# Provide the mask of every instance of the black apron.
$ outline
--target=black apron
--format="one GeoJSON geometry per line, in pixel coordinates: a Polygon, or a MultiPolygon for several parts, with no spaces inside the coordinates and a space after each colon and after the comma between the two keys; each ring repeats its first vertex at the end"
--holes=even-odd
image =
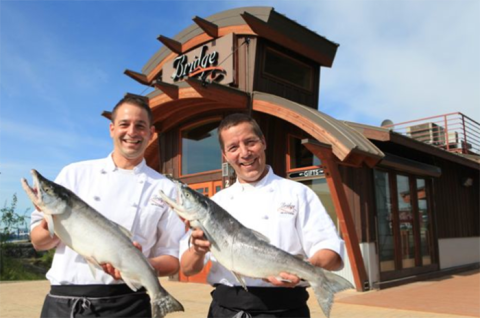
{"type": "Polygon", "coordinates": [[[242,287],[231,287],[219,284],[212,293],[212,302],[209,309],[208,318],[217,318],[234,317],[238,318],[261,317],[310,317],[310,312],[307,303],[309,295],[305,287],[286,288],[268,287],[247,287],[249,291],[245,291],[242,287]]]}
{"type": "Polygon", "coordinates": [[[143,288],[134,293],[126,284],[118,285],[73,285],[51,286],[51,290],[45,299],[41,314],[41,318],[63,318],[98,317],[146,317],[151,318],[151,310],[150,299],[143,288]]]}

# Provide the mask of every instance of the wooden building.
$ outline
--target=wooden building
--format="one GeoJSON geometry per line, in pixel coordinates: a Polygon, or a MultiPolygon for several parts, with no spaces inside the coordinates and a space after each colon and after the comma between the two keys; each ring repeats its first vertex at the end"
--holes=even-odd
{"type": "Polygon", "coordinates": [[[147,163],[159,172],[170,175],[209,196],[236,181],[231,168],[222,161],[216,129],[223,116],[235,112],[247,112],[257,119],[267,139],[267,161],[277,174],[304,183],[317,193],[334,221],[346,243],[347,264],[340,274],[353,282],[359,291],[387,286],[440,273],[446,269],[470,268],[479,264],[479,162],[447,152],[384,128],[339,121],[318,110],[321,68],[332,66],[338,45],[267,7],[248,7],[224,11],[206,18],[194,17],[193,24],[173,38],[158,36],[164,46],[149,60],[141,71],[126,70],[126,74],[138,82],[156,88],[147,96],[152,110],[157,134],[147,151],[147,163]],[[470,186],[461,185],[461,178],[470,178],[470,186]],[[460,250],[475,251],[463,254],[460,250]]]}

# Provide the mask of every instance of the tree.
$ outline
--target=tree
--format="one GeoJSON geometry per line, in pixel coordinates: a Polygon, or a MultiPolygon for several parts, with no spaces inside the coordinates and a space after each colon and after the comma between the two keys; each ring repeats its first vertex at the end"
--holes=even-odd
{"type": "Polygon", "coordinates": [[[10,206],[7,206],[7,202],[5,202],[4,207],[0,209],[1,218],[0,221],[1,228],[0,237],[0,274],[4,275],[3,274],[4,266],[4,252],[6,244],[14,229],[18,229],[18,227],[22,225],[25,227],[25,223],[27,218],[25,215],[27,210],[21,215],[15,211],[17,203],[17,197],[14,193],[10,206]]]}

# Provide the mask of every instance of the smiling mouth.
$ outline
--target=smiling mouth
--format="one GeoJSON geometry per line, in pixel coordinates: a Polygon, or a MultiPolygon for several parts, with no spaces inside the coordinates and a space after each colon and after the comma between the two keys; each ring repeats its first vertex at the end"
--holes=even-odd
{"type": "Polygon", "coordinates": [[[123,142],[130,144],[135,144],[133,145],[140,144],[141,142],[141,140],[135,140],[127,139],[123,139],[123,142]]]}
{"type": "Polygon", "coordinates": [[[250,167],[251,166],[256,162],[255,158],[254,160],[247,162],[240,163],[240,166],[250,167]]]}

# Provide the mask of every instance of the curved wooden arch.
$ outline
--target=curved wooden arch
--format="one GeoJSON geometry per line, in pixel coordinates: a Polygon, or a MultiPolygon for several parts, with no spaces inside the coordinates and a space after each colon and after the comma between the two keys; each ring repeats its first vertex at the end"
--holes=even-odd
{"type": "Polygon", "coordinates": [[[374,165],[385,155],[378,148],[362,135],[342,122],[335,119],[314,109],[305,106],[274,95],[258,92],[254,92],[252,104],[253,111],[265,113],[282,119],[298,127],[310,135],[319,142],[331,146],[333,154],[343,163],[358,166],[365,163],[370,166],[374,165]]]}

